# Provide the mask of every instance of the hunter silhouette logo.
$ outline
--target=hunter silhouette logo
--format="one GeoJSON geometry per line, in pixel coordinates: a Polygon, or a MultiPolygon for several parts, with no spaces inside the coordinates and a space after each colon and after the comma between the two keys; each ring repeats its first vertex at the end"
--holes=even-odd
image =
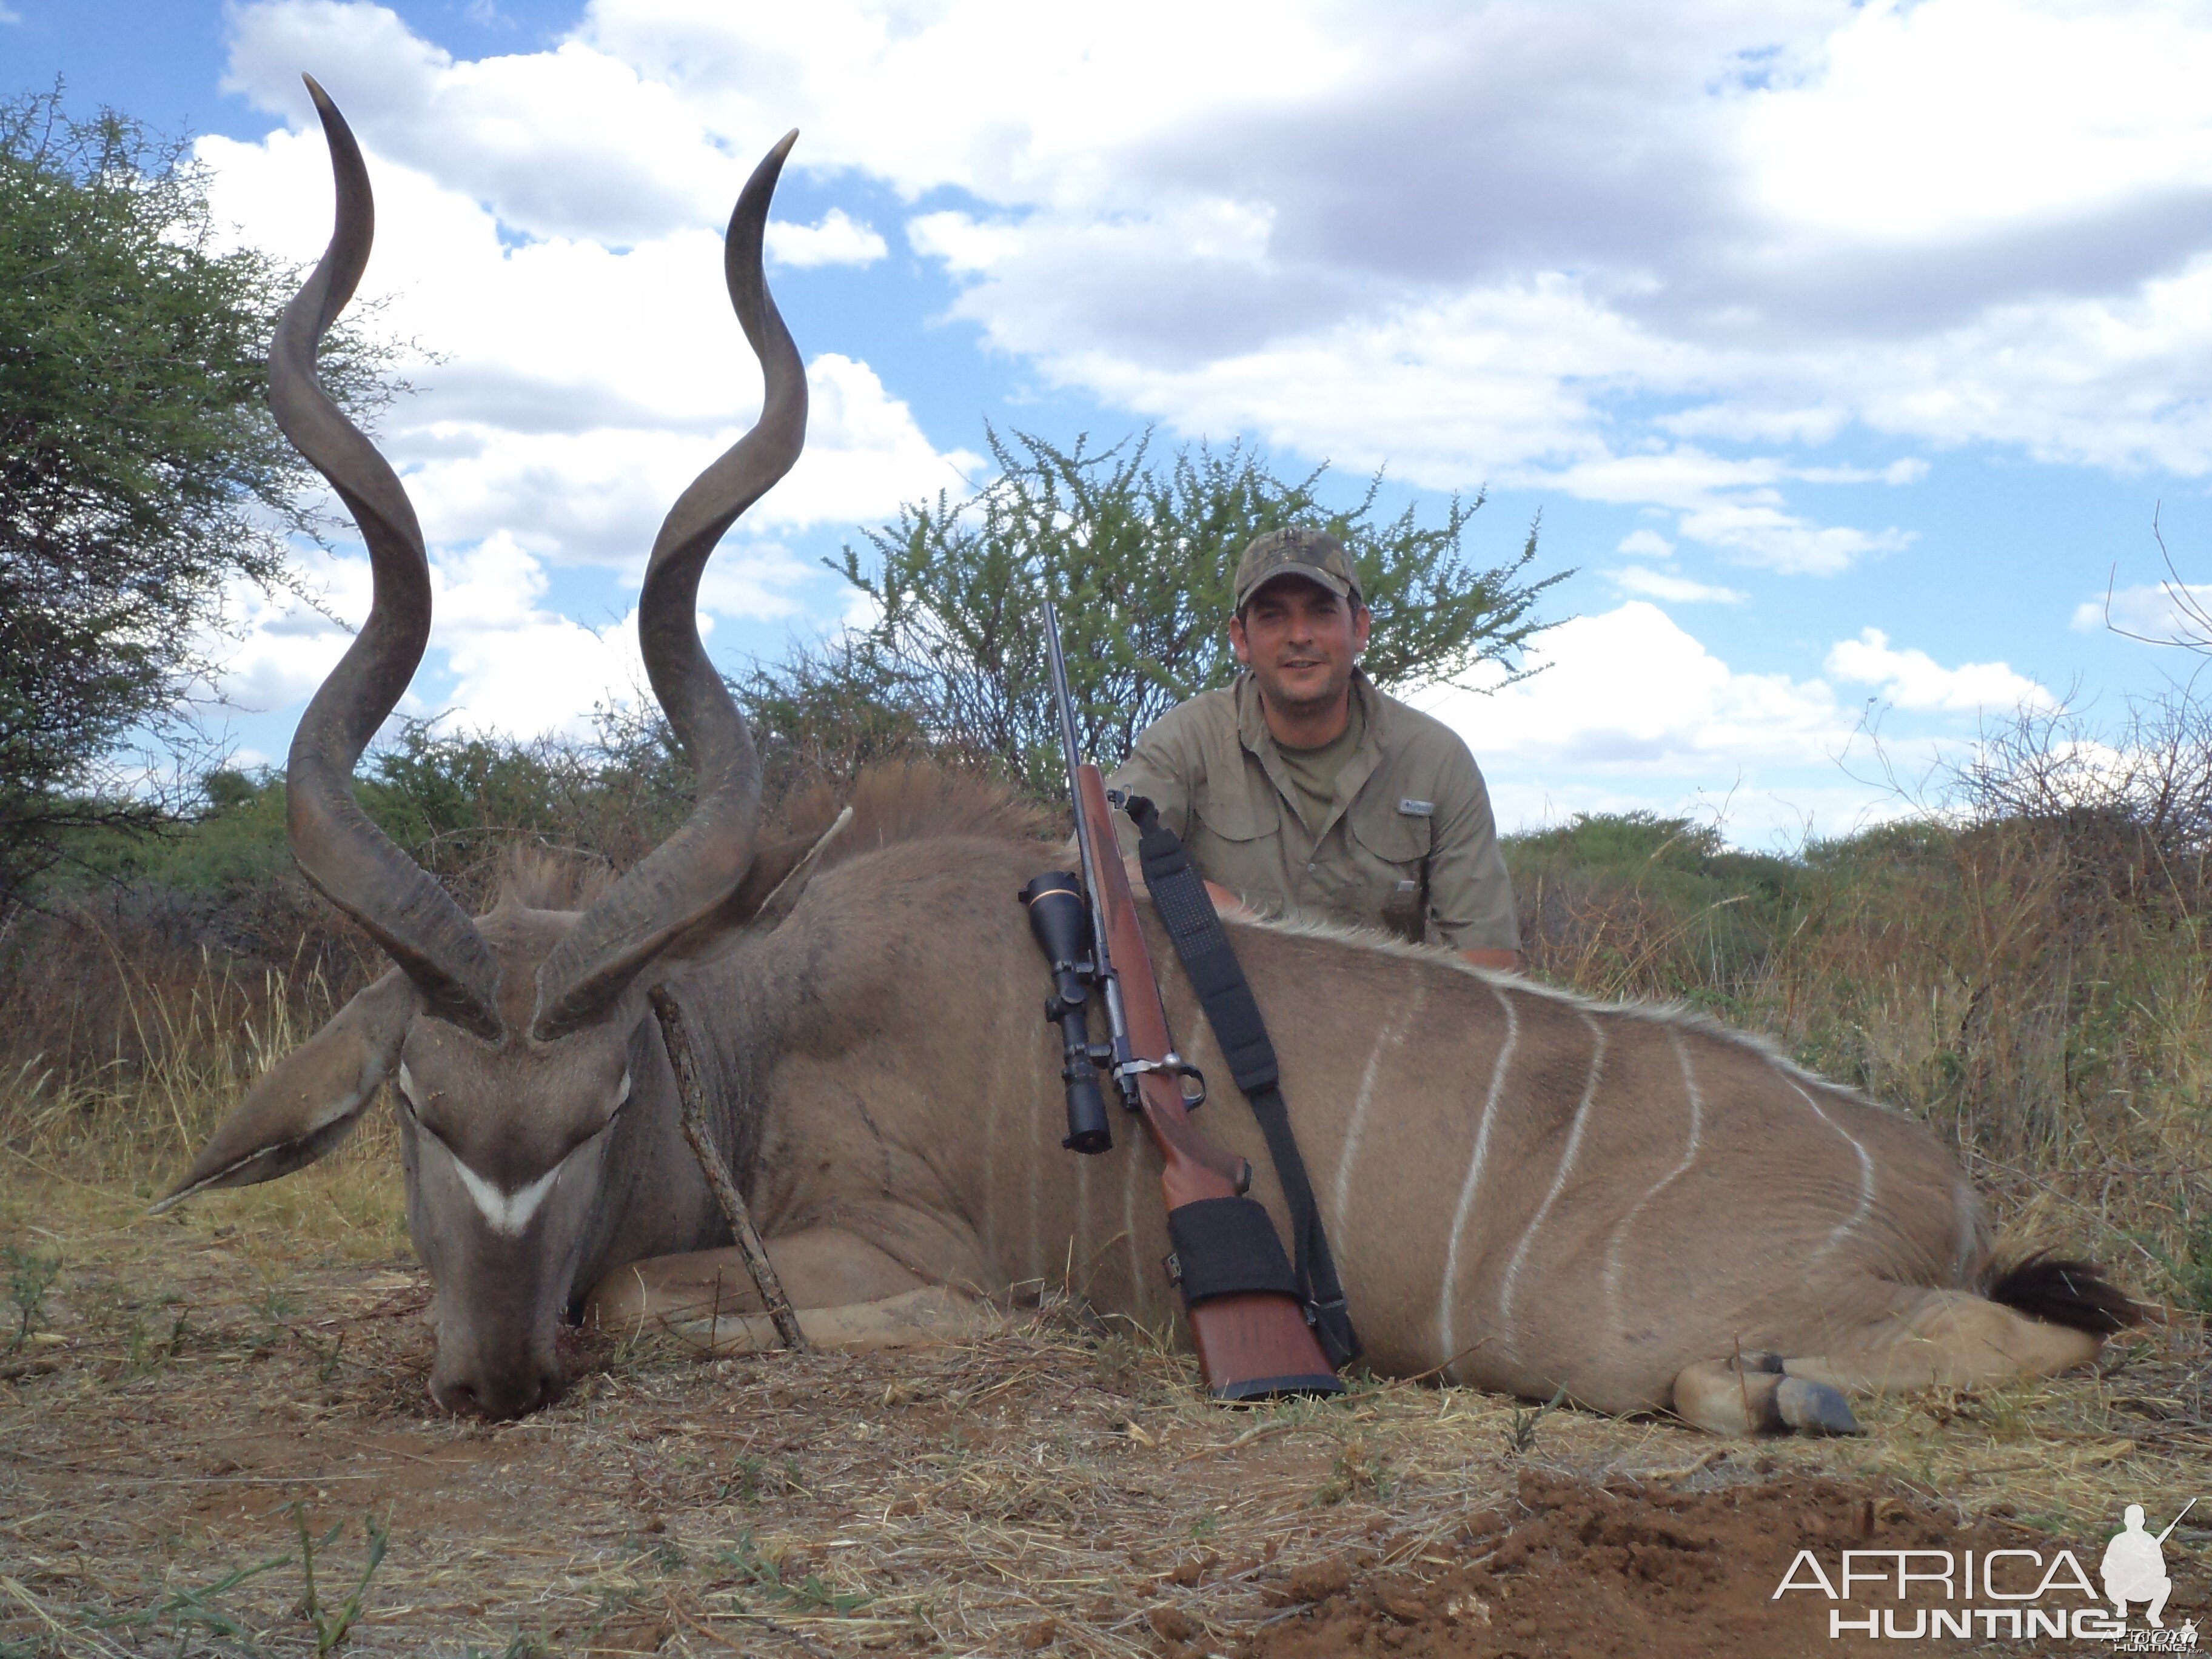
{"type": "Polygon", "coordinates": [[[2111,1536],[2100,1566],[2105,1594],[2124,1626],[2130,1603],[2143,1602],[2147,1628],[2129,1630],[2114,1640],[2122,1651],[2192,1651],[2197,1647],[2197,1627],[2194,1620],[2185,1620],[2179,1629],[2167,1629],[2161,1616],[2173,1587],[2163,1559],[2163,1544],[2199,1499],[2192,1498],[2163,1530],[2154,1536],[2145,1529],[2145,1510],[2139,1504],[2129,1504],[2124,1512],[2122,1530],[2111,1536]]]}
{"type": "Polygon", "coordinates": [[[2107,1599],[2112,1602],[2117,1616],[2124,1621],[2131,1601],[2146,1601],[2145,1618],[2150,1626],[2163,1629],[2161,1613],[2173,1586],[2165,1570],[2162,1545],[2197,1500],[2192,1498],[2171,1524],[2154,1538],[2144,1530],[2145,1512],[2142,1505],[2130,1504],[2124,1512],[2124,1529],[2112,1536],[2104,1553],[2100,1571],[2107,1599]]]}

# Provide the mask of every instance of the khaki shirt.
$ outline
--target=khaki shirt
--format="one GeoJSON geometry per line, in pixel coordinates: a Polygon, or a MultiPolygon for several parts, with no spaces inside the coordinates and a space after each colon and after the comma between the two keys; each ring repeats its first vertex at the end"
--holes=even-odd
{"type": "MultiPolygon", "coordinates": [[[[1463,740],[1440,722],[1382,693],[1360,672],[1351,685],[1366,719],[1366,733],[1337,778],[1335,805],[1316,836],[1306,828],[1278,748],[1265,723],[1257,685],[1247,672],[1230,687],[1204,693],[1174,708],[1142,733],[1110,786],[1152,798],[1164,823],[1184,841],[1202,873],[1263,913],[1382,927],[1407,939],[1460,949],[1517,950],[1519,942],[1510,887],[1484,782],[1463,740]]],[[[1134,853],[1134,830],[1122,823],[1124,849],[1134,853]]]]}

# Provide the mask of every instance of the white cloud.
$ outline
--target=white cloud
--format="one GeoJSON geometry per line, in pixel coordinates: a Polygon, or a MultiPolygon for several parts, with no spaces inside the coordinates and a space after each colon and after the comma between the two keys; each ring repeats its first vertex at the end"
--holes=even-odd
{"type": "Polygon", "coordinates": [[[842,209],[832,207],[820,222],[811,227],[775,221],[767,228],[766,246],[769,255],[778,263],[800,269],[824,265],[866,265],[884,258],[888,251],[884,237],[872,227],[852,219],[842,209]]]}
{"type": "Polygon", "coordinates": [[[266,593],[250,584],[234,581],[224,596],[225,635],[201,640],[197,654],[220,665],[215,688],[223,702],[243,713],[267,713],[305,700],[333,667],[350,641],[351,635],[330,619],[335,615],[356,628],[368,616],[371,591],[369,564],[365,556],[332,556],[311,547],[295,556],[296,574],[322,610],[287,593],[266,593]]]}
{"type": "MultiPolygon", "coordinates": [[[[496,343],[469,397],[572,412],[616,391],[672,418],[708,419],[666,369],[664,332],[726,353],[699,325],[714,296],[684,239],[717,226],[749,160],[793,120],[805,133],[794,166],[880,182],[910,201],[951,190],[908,222],[908,242],[962,284],[953,309],[1045,378],[1192,435],[1237,434],[1442,489],[1511,481],[1670,507],[1682,537],[1778,571],[1826,574],[1907,543],[1897,528],[1832,523],[1794,498],[1798,483],[1913,483],[1925,461],[1804,468],[1789,453],[1859,427],[1907,445],[1998,442],[2049,460],[2212,471],[2212,110],[2197,93],[2212,61],[2212,26],[2179,9],[2087,9],[2061,0],[1754,3],[1356,9],[1143,0],[1110,13],[953,0],[911,14],[853,0],[778,9],[696,0],[594,0],[572,38],[552,49],[459,62],[375,5],[267,0],[234,13],[233,83],[302,121],[294,66],[320,64],[377,157],[417,169],[441,192],[540,241],[510,254],[476,231],[460,239],[482,279],[493,256],[545,272],[475,283],[474,336],[496,343]],[[1698,496],[1645,464],[1648,438],[1765,448],[1698,496]]],[[[774,228],[780,264],[881,258],[882,236],[835,207],[814,224],[774,228]]]]}
{"type": "Polygon", "coordinates": [[[2202,180],[2212,166],[2212,118],[2201,94],[2212,72],[2212,43],[2188,9],[2164,7],[2030,6],[1995,0],[1946,0],[1942,4],[1872,4],[1829,38],[1819,79],[1755,100],[1743,129],[1765,201],[1790,218],[1881,240],[1956,237],[1962,229],[2065,210],[2087,199],[2202,180]]]}
{"type": "Polygon", "coordinates": [[[1634,599],[1607,611],[1575,618],[1540,635],[1529,655],[1543,672],[1489,693],[1455,687],[1432,687],[1410,698],[1464,736],[1485,772],[1502,827],[1534,828],[1576,811],[1618,811],[1637,806],[1719,818],[1739,843],[1792,845],[1807,832],[1837,835],[1916,807],[1891,779],[1914,782],[1972,747],[1967,715],[2051,705],[2039,687],[2001,664],[1967,664],[1947,670],[1917,650],[1897,650],[1875,629],[1832,648],[1821,678],[1737,670],[1653,604],[1634,599]],[[1882,731],[1880,758],[1869,750],[1865,704],[1833,689],[1831,679],[1878,685],[1904,720],[1882,731]]]}
{"type": "Polygon", "coordinates": [[[1552,472],[1530,474],[1591,500],[1662,506],[1677,511],[1676,530],[1683,538],[1718,550],[1739,562],[1790,574],[1834,574],[1870,554],[1897,550],[1911,544],[1911,533],[1893,528],[1871,532],[1847,526],[1823,526],[1788,510],[1779,484],[1791,471],[1774,458],[1729,459],[1685,445],[1585,461],[1552,472]]]}
{"type": "Polygon", "coordinates": [[[306,128],[313,119],[300,73],[313,72],[341,107],[368,151],[418,168],[471,199],[490,204],[502,222],[534,236],[592,238],[617,244],[642,240],[726,216],[752,160],[775,135],[765,133],[744,157],[716,142],[697,111],[663,82],[641,77],[631,64],[573,41],[554,49],[460,62],[415,34],[386,7],[327,0],[265,0],[231,9],[229,68],[223,86],[306,128]]]}
{"type": "Polygon", "coordinates": [[[1631,532],[1617,544],[1617,550],[1635,556],[1666,558],[1674,552],[1675,547],[1662,536],[1648,528],[1640,528],[1631,532]]]}
{"type": "Polygon", "coordinates": [[[1642,567],[1630,566],[1607,572],[1608,579],[1624,593],[1670,603],[1715,603],[1734,605],[1744,603],[1748,596],[1740,591],[1642,567]]]}
{"type": "Polygon", "coordinates": [[[1530,655],[1545,671],[1486,696],[1456,688],[1431,691],[1416,701],[1462,733],[1486,767],[1493,756],[1553,768],[1600,768],[1615,775],[1705,767],[1713,762],[1801,765],[1822,761],[1848,741],[1857,719],[1822,681],[1735,671],[1662,611],[1644,600],[1632,600],[1606,612],[1571,619],[1540,635],[1530,655]]]}
{"type": "MultiPolygon", "coordinates": [[[[708,228],[682,228],[621,251],[591,240],[503,241],[495,214],[430,174],[371,155],[379,234],[363,290],[386,306],[378,324],[440,356],[410,374],[419,391],[384,411],[380,444],[401,470],[433,546],[464,545],[503,532],[552,562],[635,567],[681,489],[744,431],[759,409],[760,372],[732,314],[723,283],[720,237],[708,228]]],[[[958,491],[977,458],[964,451],[939,452],[868,364],[829,351],[811,362],[809,443],[793,473],[747,514],[738,533],[864,522],[943,488],[958,491]]],[[[276,132],[259,145],[205,138],[199,152],[216,169],[215,205],[250,239],[301,262],[317,257],[328,230],[329,162],[319,132],[276,132]]]]}
{"type": "MultiPolygon", "coordinates": [[[[434,568],[438,641],[454,685],[442,704],[457,727],[517,735],[588,735],[595,707],[606,702],[630,702],[648,693],[637,641],[635,613],[601,629],[592,629],[541,605],[547,581],[542,566],[511,538],[501,535],[434,568]]],[[[711,617],[702,617],[702,633],[711,633],[711,617]]]]}
{"type": "MultiPolygon", "coordinates": [[[[648,426],[593,427],[574,432],[519,431],[474,422],[436,422],[397,436],[388,447],[401,459],[415,458],[404,477],[431,541],[452,545],[509,531],[532,550],[559,562],[607,564],[637,574],[665,514],[691,481],[744,434],[741,424],[696,431],[655,429],[648,426]]],[[[967,451],[940,453],[927,441],[903,401],[891,397],[867,364],[827,352],[809,364],[810,415],[807,444],[791,473],[744,514],[734,548],[765,532],[861,524],[890,517],[901,503],[948,490],[958,496],[981,462],[967,451]]],[[[768,615],[789,615],[795,608],[786,599],[768,615]]]]}
{"type": "MultiPolygon", "coordinates": [[[[600,703],[632,702],[647,693],[634,614],[594,629],[545,606],[548,578],[542,561],[503,533],[468,550],[432,559],[434,629],[424,661],[398,710],[411,716],[447,715],[456,727],[522,737],[588,735],[594,709],[600,703]]],[[[266,596],[244,587],[229,595],[234,640],[207,641],[219,665],[216,688],[226,704],[242,712],[261,712],[301,702],[318,686],[343,653],[368,610],[372,586],[365,556],[306,555],[307,576],[329,617],[288,595],[266,596]]],[[[702,632],[712,633],[710,615],[702,618],[702,632]]]]}
{"type": "Polygon", "coordinates": [[[2212,644],[2212,584],[2167,582],[2114,589],[2108,596],[2081,602],[2072,615],[2071,626],[2077,631],[2099,631],[2109,627],[2147,642],[2160,644],[2212,644]]]}
{"type": "Polygon", "coordinates": [[[2036,682],[2001,663],[1969,663],[1948,670],[1921,650],[1895,650],[1882,630],[1869,627],[1855,640],[1839,641],[1827,653],[1826,670],[1840,679],[1875,686],[1895,706],[1907,710],[2004,713],[2021,708],[2050,708],[2056,701],[2036,682]]]}

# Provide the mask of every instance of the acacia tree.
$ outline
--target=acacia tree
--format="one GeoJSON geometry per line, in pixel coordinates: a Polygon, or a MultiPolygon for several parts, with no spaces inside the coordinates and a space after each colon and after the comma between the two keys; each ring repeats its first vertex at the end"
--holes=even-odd
{"type": "Polygon", "coordinates": [[[1237,668],[1227,638],[1235,562],[1258,534],[1291,524],[1319,526],[1344,542],[1374,617],[1364,668],[1383,688],[1462,679],[1477,665],[1495,662],[1516,677],[1524,645],[1547,624],[1534,615],[1539,597],[1569,572],[1534,579],[1534,527],[1516,555],[1487,569],[1467,563],[1462,541],[1483,499],[1451,498],[1439,523],[1423,525],[1411,506],[1393,519],[1378,514],[1379,472],[1352,507],[1329,508],[1316,494],[1326,467],[1285,479],[1243,445],[1186,447],[1156,462],[1148,432],[1101,450],[1081,440],[1066,452],[1036,434],[988,434],[999,476],[969,501],[908,504],[893,524],[866,532],[869,554],[848,545],[837,568],[878,607],[877,624],[843,654],[857,703],[896,699],[940,742],[992,758],[1038,793],[1062,791],[1038,601],[1048,592],[1058,606],[1079,736],[1090,755],[1109,767],[1127,753],[1137,734],[1177,702],[1232,679],[1237,668]]]}
{"type": "MultiPolygon", "coordinates": [[[[283,440],[264,402],[265,348],[296,275],[258,251],[223,248],[207,198],[208,175],[185,149],[111,111],[82,122],[66,114],[58,91],[0,104],[0,915],[82,827],[149,827],[173,804],[127,779],[110,758],[127,733],[177,732],[179,704],[206,672],[201,645],[220,624],[224,587],[233,578],[282,586],[288,537],[315,531],[312,471],[283,440]]],[[[383,396],[379,374],[391,353],[355,331],[326,348],[323,377],[341,403],[358,410],[383,396]]]]}

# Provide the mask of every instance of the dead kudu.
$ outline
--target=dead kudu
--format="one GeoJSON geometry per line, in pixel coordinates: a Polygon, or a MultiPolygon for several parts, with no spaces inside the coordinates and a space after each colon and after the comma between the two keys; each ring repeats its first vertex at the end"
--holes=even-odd
{"type": "MultiPolygon", "coordinates": [[[[507,1418],[544,1404],[559,1387],[556,1329],[591,1306],[610,1321],[759,1311],[681,1127],[672,1073],[645,992],[663,984],[683,1007],[715,1107],[714,1132],[813,1340],[896,1340],[981,1297],[1065,1280],[1100,1310],[1162,1327],[1178,1318],[1154,1155],[1134,1133],[1096,1158],[1063,1152],[1059,1045],[1039,1014],[1047,978],[1014,896],[1039,870],[1066,862],[1032,813],[983,785],[917,769],[864,776],[842,833],[763,840],[752,739],[699,644],[694,601],[702,565],[723,532],[798,457],[806,415],[804,370],[761,276],[762,229],[787,138],[752,175],[731,220],[725,264],[733,305],[766,376],[760,421],[677,502],[655,543],[641,598],[640,635],[653,687],[698,773],[696,811],[667,842],[580,911],[518,884],[474,920],[368,822],[349,793],[351,768],[410,679],[429,634],[430,586],[421,535],[398,477],[314,386],[313,346],[361,276],[373,228],[368,176],[343,119],[316,88],[339,188],[337,233],[271,350],[272,400],[288,434],[338,489],[369,545],[376,585],[370,620],[306,712],[289,756],[290,839],[308,877],[384,945],[396,965],[257,1084],[167,1199],[285,1176],[336,1146],[388,1080],[397,1084],[412,1239],[436,1283],[434,1395],[444,1407],[507,1418]]],[[[1925,1128],[1705,1022],[1655,1008],[1598,1006],[1421,950],[1320,928],[1237,921],[1230,931],[1275,1036],[1296,1126],[1372,1364],[1614,1412],[1666,1407],[1717,1431],[1847,1425],[1838,1393],[2047,1373],[2089,1359],[2131,1308],[2090,1269],[2040,1260],[1998,1273],[1971,1188],[1925,1128]]],[[[1227,1099],[1205,1113],[1206,1133],[1254,1163],[1257,1196],[1285,1212],[1250,1115],[1227,1099]]],[[[1227,1078],[1188,989],[1170,974],[1170,1012],[1194,1060],[1227,1078]]]]}

